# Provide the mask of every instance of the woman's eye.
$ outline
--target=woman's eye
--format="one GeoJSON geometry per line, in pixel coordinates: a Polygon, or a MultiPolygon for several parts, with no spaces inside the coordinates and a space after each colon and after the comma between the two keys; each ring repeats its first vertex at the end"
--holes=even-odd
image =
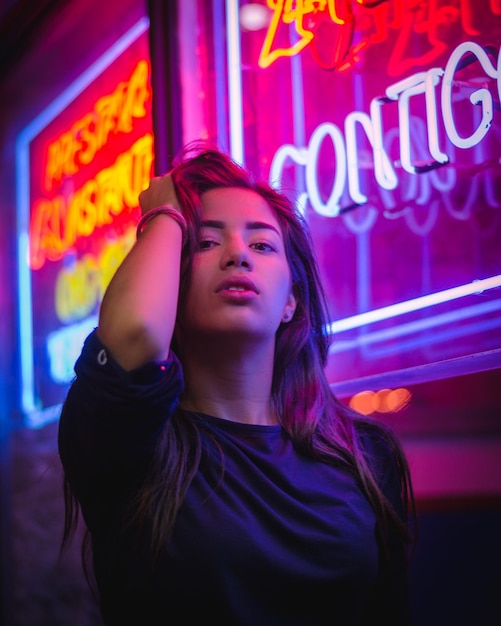
{"type": "Polygon", "coordinates": [[[268,243],[264,242],[257,242],[253,244],[252,245],[253,248],[259,251],[266,251],[264,252],[270,251],[274,251],[275,249],[273,246],[268,243]]]}
{"type": "Polygon", "coordinates": [[[199,241],[199,248],[200,250],[204,250],[209,249],[218,244],[217,243],[216,241],[212,239],[202,239],[200,240],[199,241]]]}

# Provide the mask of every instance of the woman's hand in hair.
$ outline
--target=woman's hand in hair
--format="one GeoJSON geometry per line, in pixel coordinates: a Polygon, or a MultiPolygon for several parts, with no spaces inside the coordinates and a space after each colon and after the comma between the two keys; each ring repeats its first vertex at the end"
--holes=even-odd
{"type": "Polygon", "coordinates": [[[139,201],[142,214],[146,213],[152,209],[168,205],[181,211],[171,174],[167,174],[159,177],[153,177],[150,181],[149,186],[139,194],[139,201]]]}

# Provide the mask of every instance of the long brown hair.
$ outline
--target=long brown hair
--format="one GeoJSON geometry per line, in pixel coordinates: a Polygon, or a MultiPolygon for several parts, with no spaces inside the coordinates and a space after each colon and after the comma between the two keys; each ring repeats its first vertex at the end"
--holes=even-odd
{"type": "MultiPolygon", "coordinates": [[[[407,522],[410,511],[415,518],[410,472],[401,445],[390,429],[381,423],[356,413],[334,395],[325,374],[329,345],[329,336],[326,330],[329,321],[328,309],[311,238],[307,224],[293,202],[271,186],[255,180],[249,172],[217,149],[197,143],[189,146],[178,157],[171,172],[179,202],[189,225],[187,240],[183,248],[180,299],[182,304],[189,282],[200,217],[200,196],[208,190],[224,187],[252,189],[263,197],[275,214],[281,227],[297,305],[292,321],[279,327],[276,340],[272,394],[279,421],[295,445],[303,453],[328,463],[340,464],[348,468],[355,476],[375,511],[379,539],[384,549],[389,530],[399,533],[410,543],[412,538],[407,522]],[[366,443],[371,434],[377,433],[394,455],[399,473],[404,512],[396,511],[380,489],[366,443]]],[[[152,556],[157,555],[164,542],[170,538],[178,512],[193,477],[197,470],[201,455],[201,439],[199,431],[180,409],[167,422],[157,446],[148,477],[141,486],[131,507],[131,523],[139,528],[151,528],[152,556]]],[[[74,517],[74,512],[66,518],[66,537],[70,536],[74,517]]],[[[71,503],[71,494],[69,490],[66,496],[71,503]]],[[[172,348],[176,351],[175,339],[172,348]]]]}

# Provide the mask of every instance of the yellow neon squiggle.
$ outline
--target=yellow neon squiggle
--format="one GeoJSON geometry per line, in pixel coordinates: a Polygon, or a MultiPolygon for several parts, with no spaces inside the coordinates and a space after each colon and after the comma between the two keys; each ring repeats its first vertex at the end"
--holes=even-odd
{"type": "Polygon", "coordinates": [[[311,0],[298,0],[293,9],[293,0],[267,0],[268,7],[273,10],[273,15],[265,37],[258,61],[258,65],[263,68],[270,66],[277,58],[294,56],[303,50],[314,39],[314,33],[304,27],[304,19],[307,15],[324,11],[328,9],[329,16],[333,23],[344,25],[347,21],[339,16],[336,5],[336,0],[322,0],[315,2],[311,0]],[[299,40],[288,48],[276,48],[272,50],[273,44],[276,38],[280,23],[287,25],[294,23],[296,31],[299,36],[299,40]]]}

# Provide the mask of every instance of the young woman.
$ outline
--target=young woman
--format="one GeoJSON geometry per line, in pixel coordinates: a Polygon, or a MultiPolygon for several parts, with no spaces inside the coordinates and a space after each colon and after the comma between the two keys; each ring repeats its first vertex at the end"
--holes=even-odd
{"type": "Polygon", "coordinates": [[[90,539],[95,579],[104,623],[116,625],[192,624],[204,621],[233,626],[397,625],[410,624],[407,583],[408,549],[412,542],[412,485],[402,446],[388,427],[353,412],[333,395],[324,373],[328,350],[326,306],[307,225],[286,197],[267,185],[255,182],[247,172],[218,150],[199,147],[183,154],[169,174],[153,179],[140,198],[142,212],[137,241],[114,276],[102,301],[98,327],[87,339],[75,367],[76,376],[63,407],[59,430],[59,449],[65,473],[66,520],[65,543],[69,540],[81,510],[90,539]]]}

